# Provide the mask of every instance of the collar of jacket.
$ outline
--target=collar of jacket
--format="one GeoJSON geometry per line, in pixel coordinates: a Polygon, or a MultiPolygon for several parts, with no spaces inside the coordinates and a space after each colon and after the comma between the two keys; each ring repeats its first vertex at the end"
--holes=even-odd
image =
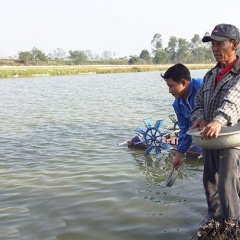
{"type": "Polygon", "coordinates": [[[188,92],[188,97],[192,92],[195,87],[194,80],[193,78],[192,78],[190,82],[188,92]]]}
{"type": "MultiPolygon", "coordinates": [[[[194,80],[192,78],[189,85],[188,91],[187,102],[189,98],[192,93],[192,92],[195,88],[194,80]]],[[[186,104],[186,102],[185,98],[181,97],[182,98],[179,98],[180,103],[184,105],[186,104]]]]}
{"type": "MultiPolygon", "coordinates": [[[[236,56],[238,60],[237,61],[231,69],[231,71],[236,73],[239,74],[240,74],[240,60],[238,55],[236,56]]],[[[215,67],[213,68],[215,68],[219,67],[220,63],[217,63],[215,67]]]]}

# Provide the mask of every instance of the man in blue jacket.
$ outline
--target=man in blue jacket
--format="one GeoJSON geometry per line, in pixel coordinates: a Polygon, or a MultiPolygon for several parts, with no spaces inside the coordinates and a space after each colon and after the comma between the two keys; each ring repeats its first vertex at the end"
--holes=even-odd
{"type": "Polygon", "coordinates": [[[189,148],[192,142],[192,137],[186,133],[192,124],[191,117],[191,112],[194,107],[194,100],[195,96],[203,81],[203,78],[191,78],[190,72],[187,67],[182,64],[178,63],[169,68],[165,73],[161,75],[165,80],[167,84],[169,89],[169,93],[170,93],[175,97],[175,101],[173,103],[173,107],[178,119],[178,125],[180,129],[178,140],[177,153],[172,163],[174,168],[177,169],[183,164],[183,158],[185,154],[189,148]]]}

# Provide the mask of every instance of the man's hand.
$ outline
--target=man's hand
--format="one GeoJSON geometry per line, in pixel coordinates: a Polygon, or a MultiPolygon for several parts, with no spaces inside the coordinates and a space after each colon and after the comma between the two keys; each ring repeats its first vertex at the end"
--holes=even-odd
{"type": "Polygon", "coordinates": [[[205,128],[203,127],[208,123],[203,119],[196,119],[193,123],[193,125],[188,129],[198,128],[199,131],[201,131],[205,128]]]}
{"type": "Polygon", "coordinates": [[[201,135],[202,139],[208,140],[209,139],[217,138],[222,126],[221,125],[221,124],[214,120],[207,124],[201,132],[201,135]]]}
{"type": "Polygon", "coordinates": [[[182,166],[183,162],[183,160],[184,154],[179,152],[178,151],[175,157],[172,162],[172,164],[173,168],[177,170],[178,169],[182,166]]]}

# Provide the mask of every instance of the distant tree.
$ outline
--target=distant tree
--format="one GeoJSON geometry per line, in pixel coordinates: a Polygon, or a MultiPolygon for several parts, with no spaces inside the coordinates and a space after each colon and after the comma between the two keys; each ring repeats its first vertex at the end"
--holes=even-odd
{"type": "Polygon", "coordinates": [[[195,34],[193,38],[191,40],[191,51],[193,55],[193,61],[197,63],[199,62],[199,55],[201,48],[200,48],[202,44],[202,42],[200,36],[197,34],[195,34]]]}
{"type": "Polygon", "coordinates": [[[113,57],[113,53],[110,51],[107,50],[102,53],[102,57],[104,60],[108,60],[112,58],[113,57]]]}
{"type": "MultiPolygon", "coordinates": [[[[204,62],[209,63],[214,63],[215,61],[215,59],[213,53],[211,49],[211,42],[207,42],[203,44],[203,56],[204,62]]],[[[203,35],[205,36],[209,36],[210,34],[211,33],[207,32],[203,35]]]]}
{"type": "Polygon", "coordinates": [[[131,65],[139,63],[140,59],[138,56],[130,56],[129,61],[128,59],[128,64],[131,65]]]}
{"type": "Polygon", "coordinates": [[[153,62],[156,64],[163,64],[167,63],[169,56],[167,52],[168,51],[162,50],[157,50],[154,57],[153,58],[153,62]]]}
{"type": "Polygon", "coordinates": [[[194,34],[194,36],[191,40],[191,44],[193,48],[196,48],[202,45],[202,42],[200,36],[198,34],[194,34]]]}
{"type": "Polygon", "coordinates": [[[150,58],[150,54],[148,50],[142,50],[142,52],[140,54],[140,59],[146,60],[146,61],[150,60],[151,56],[150,58]]]}
{"type": "Polygon", "coordinates": [[[55,59],[53,54],[51,53],[50,52],[47,56],[49,60],[54,60],[55,59]]]}
{"type": "Polygon", "coordinates": [[[170,61],[173,61],[174,62],[176,58],[177,51],[178,45],[178,39],[176,37],[172,36],[171,36],[169,40],[168,45],[166,49],[168,53],[170,61]]]}
{"type": "Polygon", "coordinates": [[[31,62],[33,60],[33,56],[31,52],[27,51],[23,52],[19,52],[18,55],[18,59],[23,63],[26,65],[28,65],[30,61],[31,62]]]}
{"type": "Polygon", "coordinates": [[[155,33],[151,42],[152,48],[152,52],[154,56],[158,50],[162,49],[163,44],[162,43],[162,35],[160,33],[156,33],[156,35],[155,33]]]}
{"type": "Polygon", "coordinates": [[[215,61],[215,59],[212,51],[210,46],[205,46],[204,49],[203,53],[204,55],[204,62],[209,63],[214,63],[215,61]]]}
{"type": "Polygon", "coordinates": [[[87,60],[94,60],[94,57],[91,51],[89,50],[85,50],[83,51],[85,55],[87,58],[87,60]]]}
{"type": "Polygon", "coordinates": [[[47,57],[44,52],[34,47],[31,51],[33,58],[34,61],[38,63],[38,61],[47,61],[47,57]]]}
{"type": "Polygon", "coordinates": [[[186,39],[180,38],[178,40],[178,48],[176,56],[177,57],[177,61],[185,63],[186,61],[187,63],[188,57],[190,55],[188,55],[190,48],[190,44],[186,39]]]}
{"type": "Polygon", "coordinates": [[[57,49],[53,51],[53,58],[56,60],[63,60],[66,56],[66,54],[64,50],[60,48],[57,48],[57,49]]]}
{"type": "Polygon", "coordinates": [[[99,60],[100,58],[99,54],[97,53],[95,53],[93,59],[95,60],[99,60]]]}
{"type": "Polygon", "coordinates": [[[87,57],[84,53],[83,51],[77,50],[74,51],[70,50],[69,53],[70,56],[69,57],[73,62],[75,64],[81,64],[87,61],[87,57]]]}

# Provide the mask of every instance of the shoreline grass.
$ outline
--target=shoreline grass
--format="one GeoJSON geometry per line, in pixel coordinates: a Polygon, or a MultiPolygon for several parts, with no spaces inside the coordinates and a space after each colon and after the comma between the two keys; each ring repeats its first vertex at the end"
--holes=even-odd
{"type": "MultiPolygon", "coordinates": [[[[167,69],[174,64],[168,64],[164,65],[88,65],[66,66],[0,66],[0,78],[7,78],[28,77],[51,76],[77,75],[84,74],[104,74],[117,73],[138,72],[161,71],[167,70],[167,69]]],[[[215,65],[213,64],[185,64],[190,70],[205,69],[209,69],[215,65]]]]}

